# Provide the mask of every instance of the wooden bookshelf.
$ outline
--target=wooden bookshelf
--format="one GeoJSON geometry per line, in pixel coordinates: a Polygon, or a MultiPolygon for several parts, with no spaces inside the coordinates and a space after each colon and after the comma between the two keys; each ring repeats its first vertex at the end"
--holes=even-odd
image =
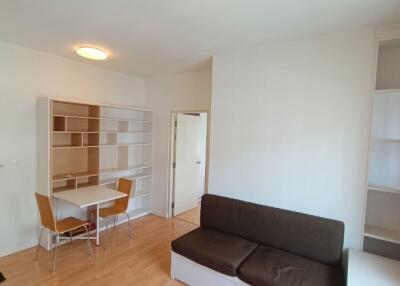
{"type": "MultiPolygon", "coordinates": [[[[40,193],[51,196],[54,192],[69,191],[75,191],[87,186],[102,185],[115,189],[117,181],[121,177],[136,180],[135,187],[141,191],[137,196],[134,189],[128,211],[138,217],[142,214],[148,213],[151,204],[152,170],[153,112],[144,109],[95,103],[70,101],[53,98],[39,98],[38,112],[39,116],[39,143],[39,183],[40,193]]],[[[74,216],[80,216],[76,209],[69,209],[65,215],[74,216]]],[[[48,245],[43,245],[49,250],[48,245]]]]}

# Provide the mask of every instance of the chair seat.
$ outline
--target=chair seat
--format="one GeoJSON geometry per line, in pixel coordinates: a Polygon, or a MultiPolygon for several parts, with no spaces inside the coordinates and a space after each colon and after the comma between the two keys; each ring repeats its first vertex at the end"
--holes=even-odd
{"type": "MultiPolygon", "coordinates": [[[[126,211],[117,208],[113,206],[110,207],[100,208],[99,212],[99,216],[103,218],[109,217],[109,216],[121,214],[125,212],[126,211]]],[[[95,209],[90,212],[95,215],[96,214],[96,210],[95,209]]]]}
{"type": "Polygon", "coordinates": [[[74,217],[68,217],[66,218],[61,220],[57,222],[57,231],[58,233],[62,233],[70,231],[77,229],[81,227],[87,226],[90,224],[86,221],[83,221],[74,217]]]}
{"type": "Polygon", "coordinates": [[[251,285],[259,286],[285,286],[289,285],[298,286],[344,286],[344,276],[342,270],[338,267],[330,266],[283,251],[265,246],[259,246],[242,264],[238,271],[238,277],[251,285]]]}
{"type": "Polygon", "coordinates": [[[257,246],[257,244],[238,237],[202,227],[196,229],[177,239],[172,242],[172,249],[173,251],[202,265],[230,276],[236,276],[238,267],[244,260],[257,246]]]}

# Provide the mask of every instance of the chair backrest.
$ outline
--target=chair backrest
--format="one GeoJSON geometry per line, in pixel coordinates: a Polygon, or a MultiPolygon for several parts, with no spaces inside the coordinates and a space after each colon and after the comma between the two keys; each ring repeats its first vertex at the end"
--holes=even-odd
{"type": "Polygon", "coordinates": [[[56,223],[52,209],[52,208],[49,197],[38,193],[35,193],[36,198],[40,215],[41,220],[41,224],[45,227],[53,231],[56,231],[56,223]]]}
{"type": "Polygon", "coordinates": [[[127,196],[119,199],[115,200],[114,205],[115,208],[121,211],[126,211],[128,207],[128,204],[131,193],[132,185],[133,187],[133,181],[121,178],[120,178],[118,182],[118,191],[127,194],[127,196]]]}

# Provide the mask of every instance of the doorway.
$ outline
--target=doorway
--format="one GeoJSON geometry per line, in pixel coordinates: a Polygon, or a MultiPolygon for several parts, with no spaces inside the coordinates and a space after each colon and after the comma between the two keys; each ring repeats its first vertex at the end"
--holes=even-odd
{"type": "Polygon", "coordinates": [[[170,197],[169,212],[170,216],[192,223],[199,224],[200,216],[200,207],[199,205],[201,197],[206,191],[207,150],[208,128],[208,112],[173,112],[171,119],[170,182],[170,197]]]}

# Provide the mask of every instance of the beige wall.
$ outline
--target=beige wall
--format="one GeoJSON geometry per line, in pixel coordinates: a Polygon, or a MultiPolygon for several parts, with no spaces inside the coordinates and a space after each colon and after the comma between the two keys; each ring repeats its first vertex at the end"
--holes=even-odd
{"type": "Polygon", "coordinates": [[[143,106],[145,93],[145,85],[144,80],[96,67],[92,65],[80,63],[19,46],[0,42],[0,165],[5,165],[0,171],[1,193],[0,208],[1,212],[0,223],[2,229],[0,239],[0,256],[32,246],[37,240],[38,217],[34,194],[36,190],[37,160],[37,128],[36,124],[37,112],[36,100],[38,96],[55,96],[77,98],[102,102],[126,105],[143,106]]]}
{"type": "Polygon", "coordinates": [[[153,110],[155,119],[154,125],[153,168],[152,212],[161,216],[166,216],[167,212],[167,205],[169,174],[170,118],[171,112],[175,111],[198,110],[209,110],[211,98],[211,71],[202,71],[198,72],[166,76],[154,79],[150,79],[146,81],[146,92],[145,105],[153,110]]]}

